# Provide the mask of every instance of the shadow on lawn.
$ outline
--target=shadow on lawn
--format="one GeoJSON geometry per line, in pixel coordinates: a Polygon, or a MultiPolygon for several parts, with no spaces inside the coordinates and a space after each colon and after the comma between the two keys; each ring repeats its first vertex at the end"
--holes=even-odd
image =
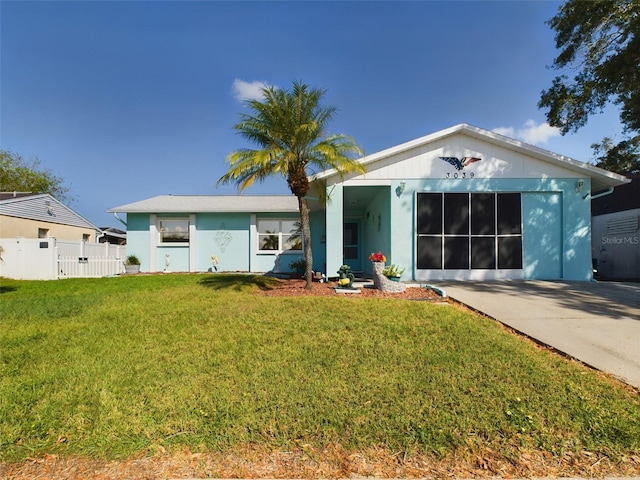
{"type": "Polygon", "coordinates": [[[11,286],[4,286],[0,285],[0,294],[5,293],[17,291],[17,287],[11,286]]]}
{"type": "Polygon", "coordinates": [[[239,292],[250,291],[255,288],[265,291],[272,289],[280,283],[280,280],[270,277],[258,275],[240,274],[216,274],[203,278],[199,283],[208,288],[221,291],[226,290],[230,290],[239,292]]]}

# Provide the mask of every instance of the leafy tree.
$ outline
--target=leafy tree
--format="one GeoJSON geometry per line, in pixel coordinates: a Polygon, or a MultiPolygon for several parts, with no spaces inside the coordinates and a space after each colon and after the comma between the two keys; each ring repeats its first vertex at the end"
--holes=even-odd
{"type": "Polygon", "coordinates": [[[307,289],[312,287],[312,259],[309,211],[306,198],[311,186],[309,176],[317,170],[335,169],[340,175],[351,172],[364,173],[364,167],[354,160],[354,156],[362,156],[362,151],[352,138],[344,134],[326,135],[327,125],[336,112],[336,107],[323,107],[321,103],[326,91],[293,81],[293,88],[289,90],[270,87],[262,89],[263,99],[248,101],[251,114],[240,114],[241,121],[235,125],[236,132],[257,146],[257,150],[247,148],[234,151],[227,156],[228,171],[218,180],[218,184],[233,182],[242,190],[270,176],[281,175],[285,178],[291,191],[298,199],[306,271],[307,289]]]}
{"type": "Polygon", "coordinates": [[[590,145],[593,150],[596,162],[596,166],[607,170],[625,175],[630,174],[640,174],[640,154],[638,142],[640,136],[633,139],[624,140],[615,145],[609,137],[605,137],[600,144],[597,143],[590,145]]]}
{"type": "MultiPolygon", "coordinates": [[[[608,152],[610,156],[621,154],[638,156],[638,147],[640,140],[640,76],[640,2],[636,0],[596,0],[592,1],[568,0],[559,9],[558,13],[547,22],[555,32],[556,48],[561,51],[554,61],[553,68],[557,70],[568,70],[574,72],[573,79],[562,73],[553,80],[551,88],[543,91],[538,106],[547,109],[547,119],[550,125],[559,127],[563,134],[577,130],[586,124],[590,115],[601,112],[609,102],[620,107],[620,119],[629,138],[614,146],[609,138],[594,146],[601,146],[596,155],[608,152]]],[[[625,164],[626,160],[611,158],[612,163],[625,164]]]]}
{"type": "Polygon", "coordinates": [[[69,201],[68,195],[69,189],[64,186],[62,179],[53,174],[50,170],[42,168],[40,162],[37,158],[31,161],[26,161],[19,155],[8,151],[0,150],[0,191],[5,192],[30,192],[36,194],[47,193],[51,195],[61,202],[69,201]]]}

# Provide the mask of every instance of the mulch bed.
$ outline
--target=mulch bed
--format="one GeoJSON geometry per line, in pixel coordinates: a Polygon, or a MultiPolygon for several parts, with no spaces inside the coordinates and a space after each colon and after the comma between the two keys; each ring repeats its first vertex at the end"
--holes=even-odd
{"type": "Polygon", "coordinates": [[[306,289],[306,281],[299,279],[291,279],[289,280],[282,280],[278,286],[261,292],[261,295],[268,296],[337,296],[353,298],[385,298],[434,301],[443,301],[444,299],[431,289],[422,287],[408,287],[404,293],[389,293],[373,288],[360,288],[360,293],[336,293],[337,282],[332,282],[324,283],[314,282],[311,289],[306,289]]]}

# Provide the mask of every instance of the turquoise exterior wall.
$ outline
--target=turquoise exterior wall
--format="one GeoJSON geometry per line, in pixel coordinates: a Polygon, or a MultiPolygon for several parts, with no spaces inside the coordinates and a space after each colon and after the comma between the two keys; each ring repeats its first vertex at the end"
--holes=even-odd
{"type": "Polygon", "coordinates": [[[362,269],[364,273],[372,274],[372,265],[368,258],[371,253],[380,251],[384,253],[387,258],[387,264],[394,263],[394,254],[392,248],[392,224],[391,199],[390,190],[388,186],[381,186],[378,193],[374,196],[372,200],[364,211],[362,222],[362,244],[363,258],[362,269]]]}
{"type": "Polygon", "coordinates": [[[189,251],[189,247],[185,246],[158,246],[156,249],[156,255],[155,262],[157,271],[180,272],[190,272],[189,251]],[[165,255],[169,255],[169,265],[166,265],[165,261],[166,259],[165,255]]]}
{"type": "Polygon", "coordinates": [[[563,223],[562,192],[530,192],[522,195],[522,210],[527,213],[523,217],[523,265],[525,278],[536,279],[551,279],[562,278],[563,223]]]}
{"type": "MultiPolygon", "coordinates": [[[[169,272],[205,272],[213,270],[212,255],[218,258],[218,271],[263,272],[275,270],[285,272],[291,271],[289,264],[303,255],[296,253],[255,253],[256,238],[252,238],[252,223],[256,217],[248,212],[241,213],[200,213],[195,215],[195,233],[192,237],[189,245],[162,245],[152,246],[151,231],[152,216],[148,214],[129,214],[127,220],[127,248],[129,253],[137,255],[141,261],[141,272],[165,271],[165,254],[169,255],[169,272]]],[[[324,211],[311,214],[312,230],[312,249],[314,249],[314,269],[322,270],[326,260],[324,245],[320,240],[325,231],[324,211]]],[[[260,214],[258,218],[299,219],[297,214],[271,214],[260,214]]],[[[156,218],[184,216],[173,214],[158,214],[156,218]]]]}
{"type": "MultiPolygon", "coordinates": [[[[591,190],[588,177],[581,192],[575,192],[575,178],[537,179],[486,179],[464,178],[407,180],[401,192],[399,179],[376,186],[373,181],[365,185],[369,190],[368,204],[355,211],[344,204],[345,191],[362,187],[339,184],[327,187],[331,200],[324,211],[311,212],[312,247],[314,259],[313,269],[333,276],[343,262],[343,225],[345,218],[357,220],[361,227],[360,246],[363,272],[370,273],[371,266],[367,259],[370,252],[382,251],[387,257],[387,264],[394,263],[406,268],[403,280],[415,279],[416,236],[414,230],[416,215],[416,194],[420,192],[518,192],[522,193],[523,258],[522,279],[560,279],[589,281],[592,277],[591,260],[590,202],[584,195],[591,190]]],[[[290,271],[289,264],[302,254],[257,253],[253,225],[256,216],[248,212],[229,214],[204,213],[195,215],[195,233],[189,246],[151,246],[150,230],[151,216],[147,214],[128,214],[128,252],[141,258],[141,271],[148,271],[155,262],[155,271],[163,271],[165,254],[170,253],[170,271],[207,271],[213,266],[211,256],[216,255],[220,271],[290,271]]],[[[269,217],[298,219],[297,214],[260,214],[260,218],[269,217]]]]}
{"type": "Polygon", "coordinates": [[[338,276],[335,274],[343,263],[343,185],[339,185],[327,186],[327,193],[330,200],[326,206],[326,249],[326,273],[328,277],[338,276]]]}
{"type": "Polygon", "coordinates": [[[150,214],[135,214],[131,213],[127,215],[127,255],[135,255],[141,260],[141,266],[140,270],[148,273],[150,264],[149,230],[150,214]]]}
{"type": "Polygon", "coordinates": [[[218,258],[218,270],[223,271],[249,271],[250,261],[250,231],[251,217],[250,213],[199,213],[196,217],[196,232],[195,254],[197,271],[206,271],[213,269],[212,254],[218,258]]]}
{"type": "Polygon", "coordinates": [[[522,192],[523,242],[524,279],[541,279],[592,280],[591,259],[591,201],[583,195],[592,188],[588,178],[582,192],[575,192],[575,178],[562,179],[491,179],[431,180],[407,181],[404,193],[399,197],[392,195],[392,228],[393,232],[392,253],[395,263],[412,266],[415,253],[415,237],[413,230],[415,215],[415,193],[420,192],[522,192]]]}
{"type": "MultiPolygon", "coordinates": [[[[575,178],[561,179],[429,179],[406,181],[404,192],[398,195],[396,190],[400,185],[399,181],[392,182],[391,187],[383,194],[390,207],[389,232],[382,226],[379,232],[372,226],[367,227],[364,243],[372,252],[380,250],[388,256],[387,263],[394,263],[407,267],[403,279],[415,278],[416,236],[414,232],[416,192],[522,192],[523,242],[523,274],[525,279],[561,279],[589,281],[592,277],[591,262],[590,201],[583,196],[590,191],[590,183],[588,178],[581,192],[575,192],[575,178]]],[[[371,203],[371,208],[380,210],[384,216],[384,199],[376,197],[371,203]]],[[[333,235],[329,227],[338,227],[337,220],[328,221],[328,236],[333,235]]],[[[338,263],[336,252],[327,251],[327,256],[338,263]]],[[[332,211],[327,212],[327,219],[338,215],[334,206],[332,211]]]]}
{"type": "Polygon", "coordinates": [[[320,210],[322,211],[311,212],[310,216],[311,230],[311,242],[313,261],[313,270],[326,273],[326,233],[325,210],[320,210]]]}

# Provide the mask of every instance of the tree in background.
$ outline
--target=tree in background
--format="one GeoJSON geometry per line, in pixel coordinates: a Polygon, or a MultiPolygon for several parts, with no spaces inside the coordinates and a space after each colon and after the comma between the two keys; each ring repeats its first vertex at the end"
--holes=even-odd
{"type": "Polygon", "coordinates": [[[574,71],[573,79],[564,74],[554,78],[551,88],[543,91],[538,106],[547,109],[547,119],[550,125],[560,128],[562,134],[577,130],[586,124],[590,115],[601,112],[610,101],[620,107],[620,117],[627,138],[616,145],[608,138],[592,146],[599,165],[614,166],[617,173],[628,174],[627,166],[637,166],[640,155],[640,2],[636,0],[604,0],[592,1],[568,0],[559,9],[557,14],[547,22],[555,32],[556,48],[561,51],[552,64],[554,69],[574,71]]]}
{"type": "Polygon", "coordinates": [[[262,89],[263,99],[248,101],[248,107],[252,110],[252,114],[241,114],[241,121],[234,127],[240,135],[258,147],[257,149],[239,149],[227,155],[228,171],[218,180],[218,184],[233,182],[242,190],[270,176],[281,175],[285,177],[291,192],[298,198],[306,272],[306,288],[311,288],[313,265],[311,246],[310,219],[306,196],[311,187],[309,176],[317,171],[333,169],[341,175],[351,172],[364,173],[364,167],[353,158],[362,155],[362,151],[351,137],[344,135],[327,135],[326,128],[336,111],[336,107],[325,107],[321,105],[325,91],[294,81],[292,91],[271,87],[262,89]]]}
{"type": "MultiPolygon", "coordinates": [[[[630,139],[622,141],[614,145],[611,138],[605,137],[600,144],[597,143],[590,145],[593,150],[596,162],[596,166],[607,170],[625,175],[632,174],[640,174],[640,155],[637,141],[635,143],[630,139]]],[[[640,139],[640,137],[636,137],[636,140],[640,139]]]]}
{"type": "Polygon", "coordinates": [[[37,158],[29,162],[24,160],[21,156],[4,150],[0,150],[0,191],[5,192],[28,192],[36,194],[48,193],[58,200],[64,203],[69,201],[68,195],[69,189],[64,186],[62,179],[53,174],[50,170],[42,168],[40,162],[37,158]]]}

